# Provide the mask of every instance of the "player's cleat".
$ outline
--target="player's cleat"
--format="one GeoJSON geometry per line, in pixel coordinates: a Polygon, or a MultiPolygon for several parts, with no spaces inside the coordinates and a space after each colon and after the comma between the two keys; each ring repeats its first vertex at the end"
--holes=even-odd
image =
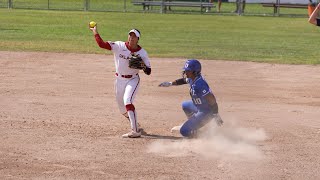
{"type": "Polygon", "coordinates": [[[123,138],[137,138],[141,137],[141,132],[136,132],[132,131],[128,133],[122,135],[123,138]]]}
{"type": "Polygon", "coordinates": [[[171,129],[171,133],[178,131],[180,131],[180,130],[182,126],[175,126],[171,129]]]}

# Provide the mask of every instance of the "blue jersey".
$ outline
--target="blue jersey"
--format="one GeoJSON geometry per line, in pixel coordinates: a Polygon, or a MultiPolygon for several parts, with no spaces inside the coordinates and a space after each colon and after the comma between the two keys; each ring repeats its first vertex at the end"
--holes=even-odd
{"type": "Polygon", "coordinates": [[[202,76],[200,75],[201,76],[197,76],[195,80],[193,82],[191,78],[187,78],[187,83],[189,83],[190,87],[190,95],[192,99],[193,103],[197,108],[198,110],[203,112],[207,112],[211,111],[210,105],[209,104],[205,97],[207,94],[211,93],[213,94],[209,86],[202,76]]]}

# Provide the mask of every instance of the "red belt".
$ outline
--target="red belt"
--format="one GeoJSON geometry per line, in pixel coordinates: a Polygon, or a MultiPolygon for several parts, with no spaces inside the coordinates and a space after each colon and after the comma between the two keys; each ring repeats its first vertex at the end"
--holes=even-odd
{"type": "MultiPolygon", "coordinates": [[[[126,78],[132,78],[134,76],[132,75],[121,75],[121,77],[126,78]]],[[[117,76],[119,76],[119,74],[117,73],[114,74],[117,76]]],[[[137,73],[136,75],[138,75],[137,73]]]]}

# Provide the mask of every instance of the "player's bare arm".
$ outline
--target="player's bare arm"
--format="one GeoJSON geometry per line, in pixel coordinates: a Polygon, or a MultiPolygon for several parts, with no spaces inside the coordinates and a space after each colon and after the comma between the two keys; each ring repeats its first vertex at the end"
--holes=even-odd
{"type": "Polygon", "coordinates": [[[205,99],[206,99],[209,105],[214,113],[214,114],[218,113],[218,108],[215,96],[211,93],[207,93],[209,94],[205,95],[205,99]]]}
{"type": "Polygon", "coordinates": [[[208,94],[204,97],[207,101],[209,106],[210,106],[212,113],[213,111],[214,117],[214,118],[218,126],[219,126],[223,125],[223,121],[220,116],[218,110],[218,104],[217,104],[215,96],[211,93],[208,94]]]}
{"type": "Polygon", "coordinates": [[[182,78],[169,82],[163,82],[159,84],[159,87],[163,87],[176,86],[180,85],[187,84],[186,78],[182,78]]]}

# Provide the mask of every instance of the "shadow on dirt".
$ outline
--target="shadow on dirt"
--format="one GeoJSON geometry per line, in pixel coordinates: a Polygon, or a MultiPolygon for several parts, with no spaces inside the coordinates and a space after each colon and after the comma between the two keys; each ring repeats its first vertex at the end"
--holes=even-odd
{"type": "Polygon", "coordinates": [[[167,139],[176,140],[180,140],[184,138],[182,137],[168,136],[163,135],[149,134],[143,134],[142,137],[152,139],[167,139]]]}
{"type": "Polygon", "coordinates": [[[169,136],[161,135],[153,134],[149,134],[142,128],[139,129],[143,138],[154,139],[167,139],[176,140],[183,139],[183,137],[169,136]]]}

